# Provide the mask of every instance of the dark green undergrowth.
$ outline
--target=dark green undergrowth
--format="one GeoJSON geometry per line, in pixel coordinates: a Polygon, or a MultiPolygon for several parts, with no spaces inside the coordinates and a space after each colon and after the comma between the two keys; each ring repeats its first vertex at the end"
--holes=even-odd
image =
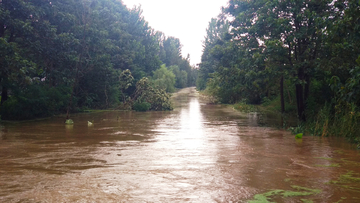
{"type": "Polygon", "coordinates": [[[285,102],[285,113],[281,113],[281,109],[280,98],[276,97],[272,100],[265,97],[263,100],[262,104],[249,104],[245,102],[240,102],[233,105],[233,108],[239,111],[247,113],[253,112],[257,112],[262,119],[259,119],[260,125],[270,126],[283,128],[287,128],[297,126],[298,123],[296,117],[296,106],[292,103],[285,102]]]}
{"type": "Polygon", "coordinates": [[[345,137],[350,141],[357,144],[358,148],[360,147],[360,110],[359,106],[360,102],[360,56],[356,61],[358,65],[348,71],[349,77],[345,80],[335,75],[330,78],[325,82],[322,83],[316,80],[313,80],[309,98],[307,102],[307,109],[306,113],[307,119],[300,127],[302,131],[308,134],[316,136],[334,136],[345,137]],[[323,95],[329,95],[332,94],[332,96],[327,98],[323,95]]]}
{"type": "MultiPolygon", "coordinates": [[[[243,102],[235,104],[234,108],[240,111],[247,112],[256,111],[265,114],[275,114],[279,118],[283,117],[283,127],[289,129],[294,134],[302,133],[305,135],[320,136],[325,137],[330,136],[345,137],[351,142],[357,144],[358,148],[360,148],[360,123],[360,109],[358,105],[350,100],[346,100],[345,93],[340,92],[336,99],[327,102],[325,98],[320,98],[320,100],[315,100],[316,96],[324,92],[323,88],[323,84],[317,84],[315,80],[313,83],[314,88],[311,92],[311,96],[308,101],[306,115],[307,119],[306,122],[295,122],[289,122],[297,119],[297,110],[295,101],[291,101],[289,98],[285,98],[285,113],[281,114],[281,105],[279,96],[275,97],[271,100],[265,97],[262,100],[262,105],[250,105],[243,102]]],[[[339,86],[339,91],[345,91],[346,87],[339,86]]]]}
{"type": "Polygon", "coordinates": [[[280,118],[283,116],[284,124],[280,127],[285,127],[294,134],[304,133],[304,135],[320,136],[324,137],[331,136],[345,137],[351,142],[356,144],[360,148],[360,126],[360,110],[358,106],[352,103],[347,103],[340,105],[325,104],[324,106],[317,106],[310,103],[308,104],[311,105],[306,113],[308,118],[306,122],[300,123],[299,121],[297,125],[290,125],[295,123],[290,121],[296,119],[296,108],[295,104],[285,103],[285,113],[281,114],[280,98],[276,98],[272,100],[265,99],[261,105],[255,105],[247,104],[243,102],[237,103],[233,105],[234,109],[244,112],[258,112],[264,114],[273,114],[280,118]]]}
{"type": "MultiPolygon", "coordinates": [[[[234,109],[244,112],[256,112],[271,113],[275,113],[281,115],[281,106],[280,97],[276,97],[271,100],[266,97],[264,97],[261,104],[250,104],[246,102],[239,102],[235,104],[234,105],[234,109]]],[[[284,116],[287,117],[295,117],[296,115],[296,106],[293,102],[289,103],[286,99],[285,104],[285,111],[284,116]]]]}
{"type": "Polygon", "coordinates": [[[331,136],[345,137],[351,142],[356,143],[359,148],[360,146],[360,114],[359,109],[355,104],[350,104],[340,107],[327,104],[321,108],[317,112],[313,114],[309,113],[308,120],[301,125],[297,127],[296,131],[302,131],[309,135],[326,137],[331,136]]]}
{"type": "Polygon", "coordinates": [[[140,111],[144,112],[147,111],[151,108],[151,104],[147,102],[135,102],[133,105],[132,109],[136,111],[140,111]]]}
{"type": "Polygon", "coordinates": [[[70,95],[70,88],[62,87],[52,87],[36,85],[33,85],[28,88],[21,91],[19,90],[5,102],[0,106],[0,112],[2,120],[27,120],[37,118],[41,118],[50,116],[66,112],[66,108],[70,95]]]}
{"type": "MultiPolygon", "coordinates": [[[[262,102],[261,106],[264,110],[277,112],[281,113],[281,105],[280,98],[279,96],[271,100],[270,100],[266,98],[267,97],[263,98],[263,102],[262,102]]],[[[285,114],[289,114],[294,115],[296,114],[296,105],[292,100],[291,103],[287,100],[285,100],[285,114]]]]}

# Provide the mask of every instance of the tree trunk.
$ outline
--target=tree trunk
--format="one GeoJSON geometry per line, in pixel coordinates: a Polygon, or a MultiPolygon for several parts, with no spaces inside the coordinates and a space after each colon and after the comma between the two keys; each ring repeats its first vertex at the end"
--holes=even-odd
{"type": "Polygon", "coordinates": [[[303,86],[300,84],[296,84],[296,91],[297,105],[298,115],[298,119],[301,121],[305,121],[306,119],[305,120],[304,109],[304,105],[303,90],[303,86]]]}
{"type": "Polygon", "coordinates": [[[106,100],[106,107],[107,109],[109,105],[108,104],[108,97],[106,89],[106,85],[105,84],[104,94],[105,92],[106,100]]]}
{"type": "Polygon", "coordinates": [[[285,113],[285,109],[284,94],[284,78],[285,77],[281,76],[280,83],[280,88],[281,104],[281,113],[283,114],[285,113]]]}
{"type": "Polygon", "coordinates": [[[72,91],[71,94],[67,108],[66,120],[68,120],[70,117],[70,111],[72,104],[74,93],[75,83],[77,82],[74,82],[72,87],[72,91]]]}
{"type": "Polygon", "coordinates": [[[305,103],[306,103],[309,96],[310,86],[310,78],[308,74],[306,74],[305,77],[306,84],[305,85],[305,90],[304,97],[305,103]]]}
{"type": "Polygon", "coordinates": [[[289,104],[293,104],[291,97],[290,91],[288,86],[286,86],[286,88],[289,100],[289,104]]]}
{"type": "Polygon", "coordinates": [[[70,110],[72,106],[73,99],[75,91],[75,87],[76,87],[78,81],[79,69],[80,69],[79,66],[81,66],[82,54],[81,52],[81,55],[80,55],[78,63],[76,65],[76,70],[75,79],[72,85],[72,89],[71,94],[68,105],[67,110],[66,119],[69,119],[70,117],[70,110]]]}
{"type": "Polygon", "coordinates": [[[69,119],[70,117],[70,110],[72,106],[74,94],[75,94],[76,87],[79,80],[79,72],[83,70],[82,62],[83,54],[84,56],[85,46],[86,31],[88,24],[87,20],[86,22],[85,14],[82,14],[83,20],[83,36],[81,42],[81,49],[80,53],[79,58],[76,64],[76,72],[74,81],[72,85],[72,89],[71,94],[68,105],[66,119],[69,119]]]}
{"type": "MultiPolygon", "coordinates": [[[[300,121],[306,121],[305,112],[304,92],[304,89],[302,84],[300,83],[301,84],[296,84],[296,95],[297,101],[298,117],[300,121]]],[[[302,68],[301,67],[298,71],[298,79],[302,82],[304,78],[304,69],[302,68]]]]}
{"type": "Polygon", "coordinates": [[[2,87],[1,100],[1,106],[8,98],[8,88],[7,87],[3,85],[2,87]]]}
{"type": "Polygon", "coordinates": [[[5,33],[5,29],[4,26],[5,28],[4,24],[0,24],[0,38],[4,38],[5,33]]]}

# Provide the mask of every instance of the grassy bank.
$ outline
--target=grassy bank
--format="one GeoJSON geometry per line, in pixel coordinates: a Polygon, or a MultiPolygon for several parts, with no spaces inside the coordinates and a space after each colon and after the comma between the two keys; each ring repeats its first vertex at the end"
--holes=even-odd
{"type": "Polygon", "coordinates": [[[256,112],[260,114],[263,118],[262,119],[264,125],[270,125],[276,127],[285,128],[287,129],[292,127],[296,127],[298,124],[298,122],[296,118],[296,107],[294,104],[288,103],[285,104],[285,113],[281,114],[281,106],[279,98],[276,98],[272,100],[265,99],[262,103],[258,105],[248,104],[244,102],[240,102],[235,104],[233,104],[233,108],[236,110],[247,113],[252,112],[256,112]]]}
{"type": "Polygon", "coordinates": [[[347,138],[349,141],[357,144],[358,148],[360,148],[360,115],[359,108],[353,104],[349,104],[345,106],[340,106],[327,104],[321,108],[317,111],[311,112],[308,113],[308,120],[297,128],[310,135],[326,137],[327,136],[338,136],[347,138]]]}

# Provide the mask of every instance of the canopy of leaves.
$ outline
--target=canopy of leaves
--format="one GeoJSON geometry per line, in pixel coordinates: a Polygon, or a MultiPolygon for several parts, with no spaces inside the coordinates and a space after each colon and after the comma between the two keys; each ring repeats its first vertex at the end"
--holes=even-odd
{"type": "Polygon", "coordinates": [[[230,0],[228,5],[216,19],[212,19],[207,30],[207,35],[204,42],[204,48],[197,81],[198,89],[206,89],[224,103],[231,103],[244,101],[254,103],[276,98],[287,89],[286,101],[290,104],[295,100],[299,119],[303,121],[327,102],[335,106],[341,103],[343,107],[352,103],[359,107],[358,73],[356,61],[360,54],[359,22],[360,5],[357,0],[346,1],[342,0],[333,1],[301,0],[297,1],[287,0],[283,1],[271,0],[230,0]]]}
{"type": "MultiPolygon", "coordinates": [[[[161,64],[174,65],[179,67],[180,71],[177,87],[183,87],[195,84],[196,71],[189,65],[189,59],[181,56],[181,45],[179,39],[172,37],[166,37],[163,33],[153,30],[142,16],[142,11],[140,7],[129,9],[119,0],[64,0],[60,1],[40,0],[27,1],[17,0],[1,0],[0,5],[0,78],[1,100],[0,113],[3,119],[27,119],[46,116],[56,113],[63,113],[65,109],[72,112],[86,108],[106,108],[117,107],[122,103],[126,102],[136,90],[135,84],[144,77],[150,77],[160,69],[161,64]],[[56,95],[52,95],[48,89],[60,89],[65,96],[54,105],[67,106],[67,108],[46,108],[40,113],[31,113],[23,118],[14,112],[21,111],[35,112],[37,107],[35,99],[44,98],[40,103],[44,103],[56,101],[56,95]],[[41,93],[38,98],[32,98],[32,92],[38,89],[41,93]],[[26,106],[26,108],[17,110],[9,106],[26,106]]],[[[175,79],[163,81],[158,80],[159,85],[173,87],[175,79]]],[[[171,77],[173,73],[167,71],[171,77]]]]}

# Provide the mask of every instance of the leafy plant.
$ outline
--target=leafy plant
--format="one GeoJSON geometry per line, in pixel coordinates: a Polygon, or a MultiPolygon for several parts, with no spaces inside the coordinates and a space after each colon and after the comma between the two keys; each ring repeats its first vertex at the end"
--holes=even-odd
{"type": "Polygon", "coordinates": [[[302,134],[305,130],[304,129],[304,125],[299,125],[296,127],[291,127],[287,130],[289,130],[293,133],[292,134],[298,135],[296,134],[302,134]]]}
{"type": "Polygon", "coordinates": [[[295,135],[295,138],[298,139],[302,139],[303,135],[303,133],[299,133],[295,135]]]}

